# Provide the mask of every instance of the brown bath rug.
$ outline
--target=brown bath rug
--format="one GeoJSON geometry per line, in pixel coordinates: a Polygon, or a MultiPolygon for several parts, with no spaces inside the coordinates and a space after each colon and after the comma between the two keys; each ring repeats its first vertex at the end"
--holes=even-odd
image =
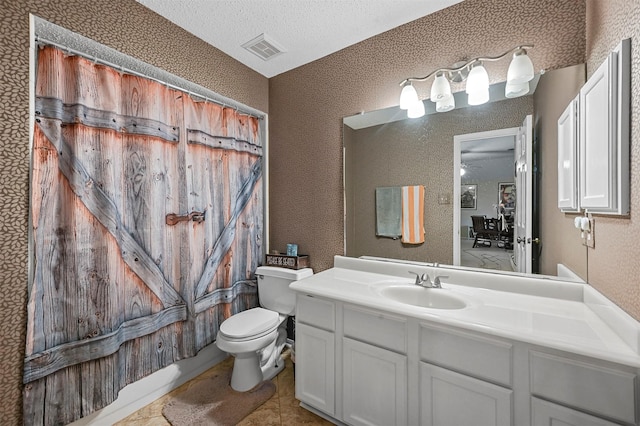
{"type": "Polygon", "coordinates": [[[222,426],[235,425],[270,398],[275,393],[276,385],[270,381],[263,381],[251,390],[246,392],[236,392],[230,386],[231,369],[229,369],[195,383],[186,390],[170,398],[163,408],[162,413],[169,423],[174,426],[218,425],[222,426]]]}

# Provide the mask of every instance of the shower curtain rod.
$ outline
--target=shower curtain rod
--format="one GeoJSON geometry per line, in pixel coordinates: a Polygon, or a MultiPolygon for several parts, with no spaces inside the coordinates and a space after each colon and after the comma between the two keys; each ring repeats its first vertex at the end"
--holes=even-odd
{"type": "Polygon", "coordinates": [[[122,72],[151,80],[170,88],[184,92],[193,97],[200,98],[212,103],[226,107],[232,108],[242,113],[262,120],[264,116],[249,111],[232,103],[224,102],[176,85],[131,69],[126,68],[121,65],[111,63],[98,57],[43,38],[36,35],[35,39],[36,45],[50,45],[60,49],[72,55],[79,56],[97,63],[113,68],[122,72]]]}

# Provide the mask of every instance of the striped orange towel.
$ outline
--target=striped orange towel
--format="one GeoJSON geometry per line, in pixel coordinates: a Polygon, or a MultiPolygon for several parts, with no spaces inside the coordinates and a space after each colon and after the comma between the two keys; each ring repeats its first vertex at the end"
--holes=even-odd
{"type": "Polygon", "coordinates": [[[420,185],[402,187],[402,242],[409,244],[420,244],[424,243],[425,236],[424,223],[424,197],[425,187],[420,185]]]}

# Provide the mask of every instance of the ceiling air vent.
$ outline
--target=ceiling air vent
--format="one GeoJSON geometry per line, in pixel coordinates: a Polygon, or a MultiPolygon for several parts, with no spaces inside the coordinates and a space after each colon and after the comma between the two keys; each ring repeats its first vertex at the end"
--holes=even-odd
{"type": "Polygon", "coordinates": [[[242,45],[242,47],[248,50],[261,58],[266,61],[286,51],[276,43],[265,34],[263,33],[250,41],[242,45]]]}

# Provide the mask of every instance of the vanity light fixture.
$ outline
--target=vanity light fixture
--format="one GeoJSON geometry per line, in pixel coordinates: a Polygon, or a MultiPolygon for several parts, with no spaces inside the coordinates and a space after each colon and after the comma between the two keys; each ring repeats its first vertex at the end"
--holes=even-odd
{"type": "Polygon", "coordinates": [[[479,57],[466,62],[456,64],[451,68],[442,68],[434,71],[423,77],[413,77],[403,80],[400,84],[403,88],[401,93],[400,108],[407,110],[410,118],[422,117],[425,113],[423,101],[419,99],[417,92],[412,83],[425,81],[435,74],[435,78],[430,91],[430,100],[436,103],[436,112],[446,112],[455,108],[455,101],[451,88],[450,81],[458,82],[467,80],[465,91],[468,96],[468,105],[480,105],[489,101],[489,77],[482,63],[489,61],[497,61],[509,55],[513,54],[507,73],[507,80],[505,90],[505,97],[513,98],[529,94],[529,82],[534,76],[534,70],[532,62],[527,53],[527,49],[531,49],[534,45],[520,45],[496,57],[479,57]]]}

